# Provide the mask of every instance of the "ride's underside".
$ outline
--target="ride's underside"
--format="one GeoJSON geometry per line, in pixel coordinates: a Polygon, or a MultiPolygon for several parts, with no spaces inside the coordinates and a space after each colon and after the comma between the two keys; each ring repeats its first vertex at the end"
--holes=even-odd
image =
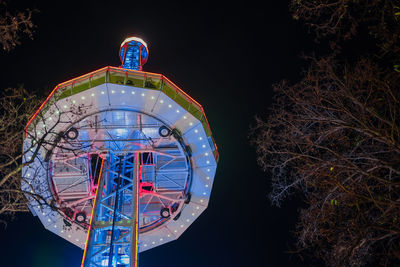
{"type": "Polygon", "coordinates": [[[31,211],[37,215],[47,229],[80,247],[85,249],[84,266],[135,266],[137,262],[137,253],[177,239],[207,207],[218,160],[218,152],[202,107],[162,75],[107,67],[58,85],[29,122],[24,147],[25,151],[24,162],[30,160],[36,145],[35,141],[45,134],[45,143],[31,163],[23,169],[23,189],[41,195],[41,201],[29,197],[31,211]],[[45,203],[52,203],[52,208],[45,203]]]}
{"type": "Polygon", "coordinates": [[[50,161],[52,166],[51,179],[55,196],[62,210],[70,219],[90,228],[85,250],[84,266],[108,266],[111,261],[113,266],[137,266],[138,234],[154,229],[169,220],[171,216],[175,216],[187,199],[191,180],[189,159],[184,150],[183,146],[161,122],[147,115],[136,112],[121,110],[111,110],[91,115],[76,123],[67,131],[66,137],[54,150],[50,161]]]}

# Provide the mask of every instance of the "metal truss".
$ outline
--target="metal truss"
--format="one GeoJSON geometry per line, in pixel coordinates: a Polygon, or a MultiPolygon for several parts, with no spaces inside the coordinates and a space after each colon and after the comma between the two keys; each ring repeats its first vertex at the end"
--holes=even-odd
{"type": "Polygon", "coordinates": [[[117,155],[110,152],[106,157],[98,186],[88,237],[83,259],[82,266],[87,267],[98,266],[129,267],[136,267],[138,260],[138,213],[139,181],[139,153],[126,153],[122,155],[117,155]]]}

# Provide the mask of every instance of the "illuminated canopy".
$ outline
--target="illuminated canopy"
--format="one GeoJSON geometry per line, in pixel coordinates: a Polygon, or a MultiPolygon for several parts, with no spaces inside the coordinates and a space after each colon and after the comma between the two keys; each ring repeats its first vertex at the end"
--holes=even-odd
{"type": "MultiPolygon", "coordinates": [[[[133,198],[135,189],[138,193],[138,247],[140,252],[168,242],[178,238],[207,207],[218,160],[218,151],[213,139],[209,125],[202,107],[163,75],[115,67],[106,67],[58,85],[30,120],[26,128],[25,151],[24,163],[30,161],[39,140],[44,140],[40,145],[40,152],[31,164],[23,168],[24,182],[21,187],[28,192],[39,194],[48,203],[54,203],[53,208],[28,195],[32,212],[36,214],[47,229],[84,249],[94,204],[100,217],[99,222],[105,221],[113,211],[108,201],[117,197],[133,198]],[[95,205],[96,190],[102,177],[107,177],[106,182],[101,185],[104,197],[95,205]],[[139,177],[138,184],[134,184],[135,177],[139,177]]],[[[122,43],[120,53],[126,55],[128,46],[138,44],[145,63],[148,54],[147,45],[140,39],[127,39],[122,43]]],[[[125,201],[118,214],[121,226],[125,223],[129,224],[132,219],[128,214],[133,213],[131,202],[125,201]]]]}

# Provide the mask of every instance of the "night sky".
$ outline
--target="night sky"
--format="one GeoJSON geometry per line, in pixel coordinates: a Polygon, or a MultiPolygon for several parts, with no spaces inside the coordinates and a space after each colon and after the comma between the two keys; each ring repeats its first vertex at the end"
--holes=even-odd
{"type": "MultiPolygon", "coordinates": [[[[37,26],[33,40],[23,39],[23,44],[9,53],[0,52],[1,89],[22,84],[29,90],[45,95],[59,83],[106,66],[120,66],[118,51],[121,43],[125,38],[134,35],[146,41],[149,47],[149,59],[143,70],[165,75],[201,104],[204,108],[220,152],[220,159],[208,208],[178,240],[140,254],[140,267],[161,266],[181,267],[228,266],[307,266],[299,258],[286,253],[294,239],[290,233],[294,230],[299,202],[293,199],[280,208],[271,207],[267,197],[269,190],[268,175],[262,172],[256,163],[256,155],[248,140],[249,130],[256,114],[265,115],[271,102],[272,85],[282,79],[296,81],[305,65],[299,55],[317,48],[306,30],[289,16],[287,1],[265,1],[263,5],[246,1],[216,6],[216,1],[196,3],[188,0],[185,5],[144,1],[110,1],[106,4],[100,4],[96,1],[56,1],[46,2],[34,0],[18,3],[19,7],[35,8],[41,11],[34,14],[34,21],[37,26]]],[[[37,219],[28,213],[9,223],[7,230],[0,229],[0,266],[69,267],[79,266],[83,251],[45,229],[37,219]]]]}

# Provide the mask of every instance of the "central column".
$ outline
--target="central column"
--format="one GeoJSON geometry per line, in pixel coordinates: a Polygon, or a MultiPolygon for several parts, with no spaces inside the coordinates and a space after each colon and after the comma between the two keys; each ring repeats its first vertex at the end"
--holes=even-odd
{"type": "Polygon", "coordinates": [[[81,267],[103,266],[112,267],[122,266],[131,267],[137,267],[138,263],[138,221],[139,209],[138,211],[140,171],[139,170],[139,152],[120,154],[114,154],[110,152],[103,161],[102,167],[91,218],[87,241],[81,267]]]}

